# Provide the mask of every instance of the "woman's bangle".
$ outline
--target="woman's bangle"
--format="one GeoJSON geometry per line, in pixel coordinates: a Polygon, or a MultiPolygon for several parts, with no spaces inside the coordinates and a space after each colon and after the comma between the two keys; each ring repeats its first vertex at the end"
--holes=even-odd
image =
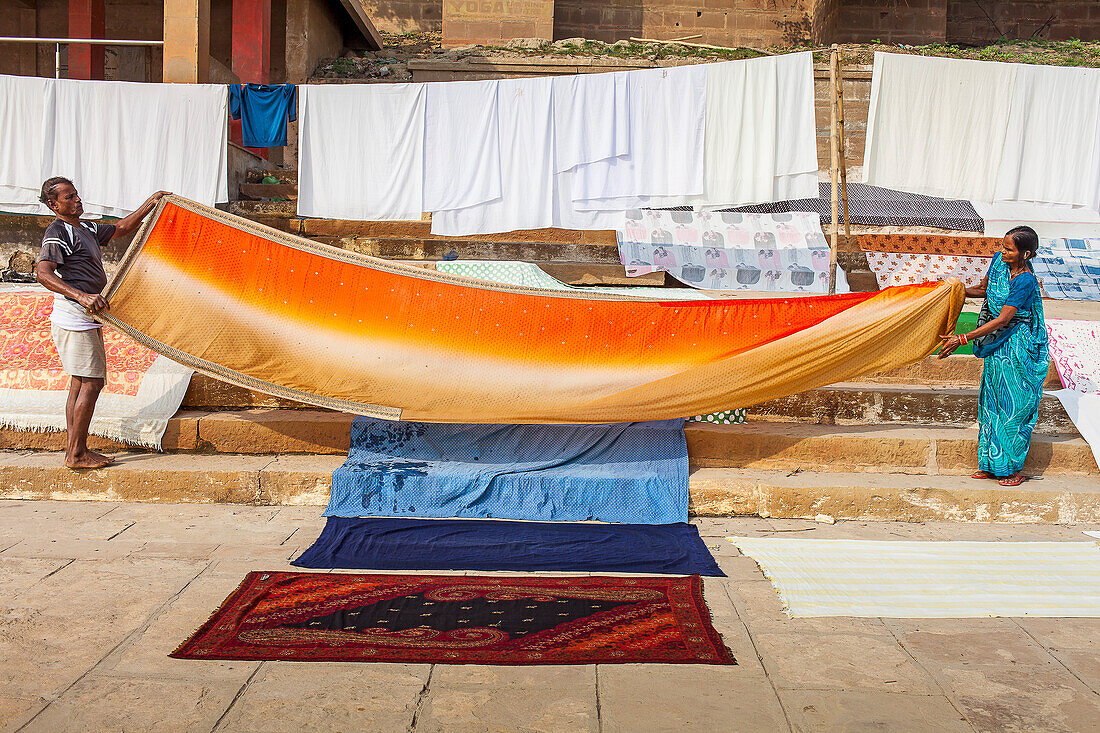
{"type": "Polygon", "coordinates": [[[964,333],[959,335],[960,343],[962,345],[967,345],[968,341],[967,337],[964,333]]]}

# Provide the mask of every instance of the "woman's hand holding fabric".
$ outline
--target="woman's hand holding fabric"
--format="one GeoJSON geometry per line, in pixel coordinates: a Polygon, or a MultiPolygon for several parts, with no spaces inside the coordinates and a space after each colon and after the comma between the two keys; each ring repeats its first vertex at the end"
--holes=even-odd
{"type": "Polygon", "coordinates": [[[941,335],[940,338],[943,342],[937,357],[941,359],[948,357],[957,349],[962,345],[961,340],[957,335],[951,334],[949,335],[941,335]]]}

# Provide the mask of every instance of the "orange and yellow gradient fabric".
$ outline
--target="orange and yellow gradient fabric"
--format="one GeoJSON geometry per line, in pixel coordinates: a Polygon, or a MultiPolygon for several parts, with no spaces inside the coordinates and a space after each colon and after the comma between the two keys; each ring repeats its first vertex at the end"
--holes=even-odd
{"type": "Polygon", "coordinates": [[[919,360],[934,351],[939,333],[951,333],[964,298],[961,284],[925,284],[850,295],[750,300],[665,301],[497,285],[384,261],[302,239],[175,197],[165,197],[129,250],[106,293],[112,309],[102,318],[155,350],[214,377],[255,390],[344,411],[389,419],[484,423],[594,423],[676,418],[744,406],[919,360]]]}

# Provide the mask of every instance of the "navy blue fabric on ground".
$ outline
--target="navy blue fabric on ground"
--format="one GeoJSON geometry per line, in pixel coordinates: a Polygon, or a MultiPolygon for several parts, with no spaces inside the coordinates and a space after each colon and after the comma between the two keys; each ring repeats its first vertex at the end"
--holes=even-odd
{"type": "Polygon", "coordinates": [[[393,422],[360,417],[353,422],[348,460],[333,473],[330,501],[325,516],[362,516],[518,519],[540,521],[599,521],[656,524],[688,521],[688,458],[682,420],[596,425],[478,425],[393,422]]]}
{"type": "Polygon", "coordinates": [[[291,564],[311,569],[436,570],[605,572],[724,575],[707,549],[694,525],[683,523],[657,525],[503,521],[499,520],[451,520],[330,517],[316,542],[291,564]]]}

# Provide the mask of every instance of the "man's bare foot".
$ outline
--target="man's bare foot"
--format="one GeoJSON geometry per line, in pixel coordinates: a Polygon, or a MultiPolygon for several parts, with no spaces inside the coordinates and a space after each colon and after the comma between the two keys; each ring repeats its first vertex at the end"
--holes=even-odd
{"type": "Polygon", "coordinates": [[[65,465],[72,469],[96,469],[106,467],[114,462],[113,458],[98,453],[93,451],[88,451],[77,457],[72,457],[66,456],[65,465]]]}

